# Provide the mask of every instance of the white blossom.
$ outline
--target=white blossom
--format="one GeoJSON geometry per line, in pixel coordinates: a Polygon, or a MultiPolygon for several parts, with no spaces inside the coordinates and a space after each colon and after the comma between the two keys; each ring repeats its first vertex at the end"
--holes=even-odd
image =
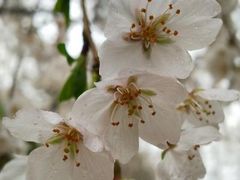
{"type": "Polygon", "coordinates": [[[186,119],[186,123],[184,124],[196,127],[208,125],[216,126],[217,127],[219,123],[223,122],[224,120],[224,114],[223,109],[220,102],[228,102],[233,101],[239,99],[240,95],[238,91],[233,90],[215,89],[204,90],[202,89],[195,89],[189,93],[183,103],[182,103],[178,106],[178,110],[182,112],[182,114],[186,119]]]}
{"type": "Polygon", "coordinates": [[[160,179],[163,180],[195,180],[201,178],[203,178],[206,172],[205,168],[200,155],[199,150],[200,146],[207,144],[213,141],[219,140],[221,136],[216,128],[209,126],[204,126],[206,127],[195,128],[183,131],[180,139],[178,145],[173,145],[169,144],[169,148],[164,151],[164,156],[163,160],[159,163],[157,171],[160,179]]]}
{"type": "Polygon", "coordinates": [[[182,101],[186,93],[185,89],[174,79],[169,77],[164,77],[147,73],[141,73],[131,74],[129,75],[125,75],[113,80],[105,80],[96,84],[96,88],[89,90],[79,97],[74,106],[71,116],[74,122],[80,126],[84,127],[90,132],[99,136],[103,136],[106,148],[111,152],[114,158],[119,160],[122,163],[126,163],[138,152],[138,140],[139,136],[151,144],[164,148],[167,146],[167,142],[176,144],[180,136],[180,131],[182,123],[183,122],[176,109],[177,104],[182,101]]]}
{"type": "Polygon", "coordinates": [[[192,60],[187,51],[206,47],[214,41],[222,25],[222,21],[217,18],[212,18],[220,13],[221,9],[219,4],[214,0],[178,0],[174,2],[167,0],[111,0],[110,4],[108,20],[106,25],[105,34],[107,39],[103,44],[100,50],[100,74],[105,78],[115,75],[121,70],[130,67],[141,70],[145,70],[162,75],[167,75],[179,78],[185,78],[189,75],[193,68],[192,60]]]}
{"type": "Polygon", "coordinates": [[[84,146],[84,140],[86,131],[82,131],[80,132],[72,126],[71,121],[66,121],[56,113],[32,109],[24,109],[17,112],[15,119],[3,118],[3,124],[10,132],[14,136],[26,141],[36,142],[44,145],[32,151],[28,158],[28,164],[26,176],[27,180],[41,180],[45,179],[50,180],[75,180],[79,179],[86,180],[113,180],[113,161],[107,153],[103,152],[94,153],[84,146]]]}

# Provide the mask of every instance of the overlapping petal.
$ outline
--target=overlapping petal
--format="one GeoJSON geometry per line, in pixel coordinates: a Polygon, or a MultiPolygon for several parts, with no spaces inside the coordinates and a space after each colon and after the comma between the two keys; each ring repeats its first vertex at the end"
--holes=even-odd
{"type": "Polygon", "coordinates": [[[22,110],[21,110],[16,113],[16,117],[14,119],[6,118],[3,119],[3,125],[9,130],[12,135],[25,141],[30,141],[40,143],[45,143],[47,139],[51,136],[53,127],[58,123],[64,120],[56,113],[45,111],[43,111],[35,109],[24,109],[22,110]]]}

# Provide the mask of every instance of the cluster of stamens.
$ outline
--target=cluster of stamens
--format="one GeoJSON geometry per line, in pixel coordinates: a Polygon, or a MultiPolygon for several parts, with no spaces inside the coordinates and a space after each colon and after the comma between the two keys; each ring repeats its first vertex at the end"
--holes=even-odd
{"type": "Polygon", "coordinates": [[[216,114],[215,110],[213,109],[213,105],[207,100],[205,100],[197,95],[196,96],[196,91],[192,91],[189,95],[187,99],[181,104],[178,106],[178,110],[183,111],[187,113],[188,113],[192,112],[199,121],[204,121],[207,123],[209,123],[209,121],[208,119],[216,114]]]}
{"type": "MultiPolygon", "coordinates": [[[[65,123],[61,123],[57,125],[56,126],[53,130],[52,130],[54,134],[51,138],[49,138],[46,144],[45,143],[46,147],[50,147],[48,146],[61,143],[64,143],[63,157],[62,160],[65,161],[69,159],[69,157],[73,158],[74,160],[79,151],[78,146],[79,148],[79,143],[83,140],[83,136],[82,135],[79,131],[74,128],[70,126],[65,123]]],[[[80,166],[80,162],[78,162],[75,160],[75,164],[78,168],[80,166]]]]}
{"type": "Polygon", "coordinates": [[[144,94],[144,90],[137,87],[136,83],[134,78],[130,77],[126,86],[124,87],[119,85],[115,86],[108,87],[108,91],[112,93],[114,97],[114,101],[113,106],[111,117],[111,123],[113,126],[117,126],[121,123],[116,119],[116,114],[118,110],[121,106],[123,106],[127,107],[128,118],[129,124],[128,122],[128,127],[133,127],[134,122],[132,121],[137,120],[144,125],[145,121],[142,117],[142,111],[146,110],[147,109],[143,109],[147,107],[150,112],[152,116],[155,116],[156,112],[150,97],[148,95],[144,94]]]}
{"type": "Polygon", "coordinates": [[[180,9],[174,9],[174,5],[173,4],[169,4],[168,9],[160,15],[156,17],[152,16],[154,15],[149,15],[148,11],[148,7],[152,0],[147,0],[147,4],[145,8],[140,9],[136,10],[136,17],[137,21],[131,25],[130,32],[125,35],[124,39],[128,41],[142,41],[143,47],[146,51],[147,50],[151,47],[150,46],[156,43],[167,43],[171,42],[171,36],[176,36],[180,33],[176,30],[173,30],[168,27],[167,24],[170,20],[181,13],[180,9]]]}

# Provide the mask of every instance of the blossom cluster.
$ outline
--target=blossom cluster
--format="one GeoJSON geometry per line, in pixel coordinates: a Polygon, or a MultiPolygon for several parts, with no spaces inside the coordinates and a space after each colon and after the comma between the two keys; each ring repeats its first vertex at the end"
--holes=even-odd
{"type": "MultiPolygon", "coordinates": [[[[188,91],[178,79],[186,79],[193,69],[194,65],[188,51],[206,47],[214,41],[222,25],[221,19],[215,17],[222,11],[216,0],[179,0],[172,2],[168,0],[110,0],[109,11],[105,32],[106,40],[100,48],[100,74],[103,80],[95,84],[95,88],[88,90],[79,97],[74,104],[71,111],[66,119],[53,112],[44,111],[35,109],[24,109],[19,111],[13,119],[3,118],[3,124],[10,132],[14,136],[28,142],[35,142],[43,145],[31,152],[28,157],[18,157],[15,169],[24,167],[24,171],[15,172],[25,180],[41,180],[45,179],[52,180],[113,180],[114,160],[124,164],[129,162],[133,156],[137,154],[139,146],[139,137],[149,143],[158,147],[163,150],[162,157],[157,169],[160,179],[167,180],[195,180],[204,176],[205,170],[199,151],[202,146],[221,139],[218,126],[224,119],[224,114],[220,102],[229,102],[239,99],[239,92],[234,90],[214,89],[207,90],[199,88],[188,91]]],[[[3,171],[10,171],[14,164],[12,161],[3,171]]]]}

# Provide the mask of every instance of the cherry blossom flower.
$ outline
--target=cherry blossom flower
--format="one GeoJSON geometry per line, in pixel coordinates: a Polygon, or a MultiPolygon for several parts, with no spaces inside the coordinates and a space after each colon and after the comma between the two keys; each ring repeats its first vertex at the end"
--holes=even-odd
{"type": "Polygon", "coordinates": [[[27,162],[27,156],[16,155],[16,157],[5,165],[3,169],[1,171],[0,176],[0,180],[26,180],[26,176],[27,162]]]}
{"type": "Polygon", "coordinates": [[[41,180],[45,179],[52,180],[73,180],[77,179],[88,180],[113,180],[113,161],[107,153],[103,152],[95,153],[86,148],[83,143],[84,139],[84,135],[72,126],[70,121],[65,121],[58,114],[51,112],[32,109],[25,109],[19,111],[14,119],[4,118],[3,120],[3,124],[10,132],[14,136],[20,138],[25,141],[29,141],[44,144],[44,145],[32,151],[28,157],[27,180],[41,180]]]}
{"type": "Polygon", "coordinates": [[[218,124],[224,121],[224,115],[222,107],[220,102],[228,102],[233,101],[239,99],[240,95],[238,91],[233,90],[215,89],[204,90],[202,89],[195,89],[187,95],[187,96],[183,103],[182,103],[178,106],[178,110],[180,110],[185,118],[187,119],[186,124],[192,126],[196,127],[203,126],[207,125],[218,126],[218,124]]]}
{"type": "Polygon", "coordinates": [[[164,157],[163,160],[159,163],[158,168],[158,172],[160,180],[195,180],[201,178],[203,178],[206,173],[206,171],[200,155],[199,150],[200,146],[205,145],[213,141],[219,140],[221,136],[216,128],[209,126],[204,126],[206,127],[194,128],[183,131],[181,135],[180,139],[177,145],[173,145],[169,144],[169,148],[163,152],[164,157]]]}
{"type": "Polygon", "coordinates": [[[221,9],[219,4],[214,0],[178,0],[172,3],[168,0],[111,0],[108,19],[106,26],[105,33],[107,39],[102,46],[100,50],[100,74],[105,78],[115,75],[121,70],[130,67],[141,70],[145,70],[162,75],[171,76],[184,79],[189,75],[193,68],[192,60],[187,51],[206,47],[214,41],[219,31],[222,24],[221,20],[217,18],[212,18],[220,13],[221,9]]]}
{"type": "Polygon", "coordinates": [[[182,121],[176,109],[177,104],[182,101],[186,93],[185,89],[174,79],[169,77],[164,77],[152,74],[140,72],[135,74],[131,71],[130,75],[126,75],[112,80],[105,80],[96,84],[96,88],[89,90],[79,97],[73,107],[73,110],[71,116],[73,121],[77,124],[84,127],[90,132],[103,137],[107,149],[111,152],[113,157],[122,163],[126,163],[137,153],[139,144],[138,141],[139,136],[146,141],[154,145],[164,148],[167,146],[167,142],[173,143],[177,143],[180,136],[180,132],[182,121]]]}

